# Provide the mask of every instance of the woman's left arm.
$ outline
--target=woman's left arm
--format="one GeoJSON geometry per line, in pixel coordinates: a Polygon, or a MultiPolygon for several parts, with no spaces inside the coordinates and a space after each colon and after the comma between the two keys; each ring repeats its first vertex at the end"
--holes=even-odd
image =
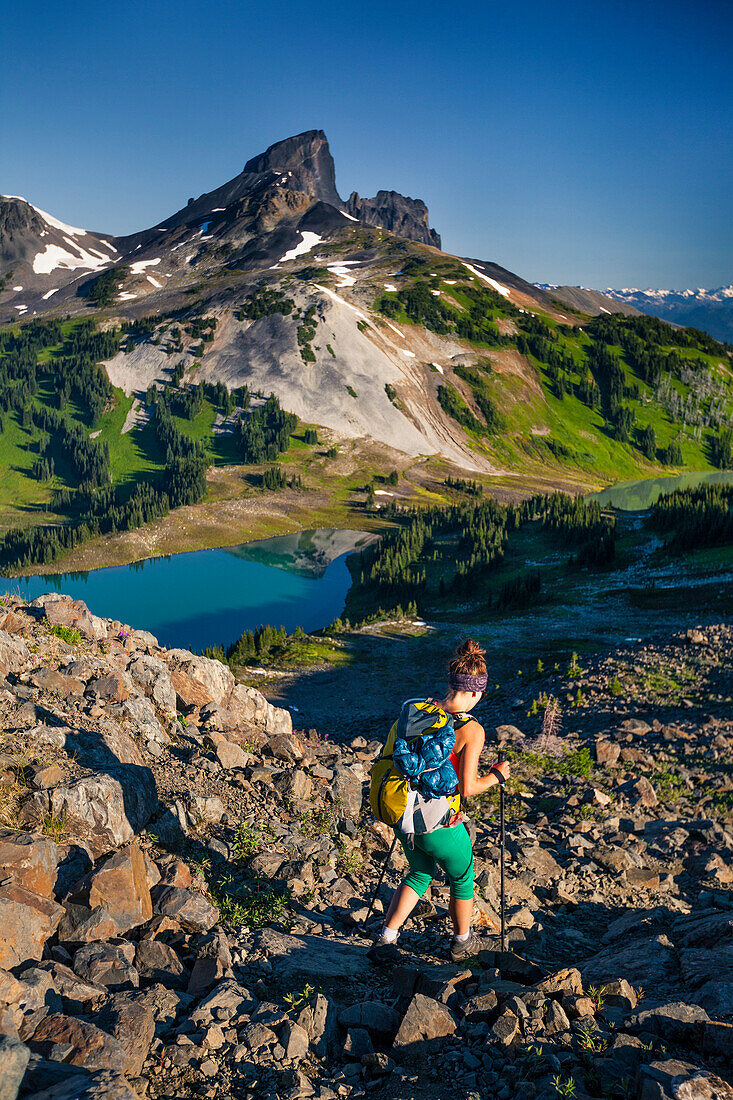
{"type": "MultiPolygon", "coordinates": [[[[460,760],[459,789],[462,796],[467,798],[484,792],[500,782],[495,773],[491,772],[485,776],[479,776],[478,771],[480,757],[485,741],[485,733],[483,727],[473,719],[461,731],[465,742],[461,752],[460,760]]],[[[498,766],[504,776],[508,777],[509,765],[505,762],[498,766]]]]}

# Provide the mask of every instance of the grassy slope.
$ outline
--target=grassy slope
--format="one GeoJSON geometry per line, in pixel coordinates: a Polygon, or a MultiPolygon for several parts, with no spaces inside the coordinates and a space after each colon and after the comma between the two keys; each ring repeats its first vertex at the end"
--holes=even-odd
{"type": "MultiPolygon", "coordinates": [[[[648,461],[633,444],[616,441],[608,432],[600,412],[585,405],[573,394],[558,398],[549,386],[546,365],[530,356],[522,357],[527,369],[522,376],[503,367],[504,350],[485,344],[482,349],[494,368],[485,378],[486,385],[507,419],[507,431],[489,437],[467,432],[477,450],[483,450],[507,466],[537,474],[546,467],[580,476],[590,487],[613,480],[675,473],[677,468],[648,461]],[[551,452],[545,440],[562,444],[574,453],[559,458],[551,452]]],[[[658,447],[665,447],[676,440],[680,441],[685,467],[694,470],[710,470],[706,433],[700,443],[680,432],[681,428],[653,398],[652,389],[632,371],[619,346],[609,346],[619,358],[629,383],[635,385],[648,400],[625,398],[623,402],[635,411],[637,427],[653,426],[658,447]]],[[[570,379],[576,383],[587,370],[585,350],[592,342],[587,334],[576,328],[571,336],[560,331],[558,346],[573,357],[578,370],[570,379]]],[[[444,303],[466,309],[470,301],[459,285],[445,282],[439,266],[437,288],[444,303]]],[[[720,358],[697,350],[667,346],[664,351],[676,350],[681,356],[704,361],[719,377],[731,378],[730,366],[720,366],[720,358]]],[[[533,312],[549,326],[557,329],[554,318],[539,308],[533,312]]],[[[401,307],[394,318],[405,327],[415,324],[401,307]]],[[[689,391],[689,386],[674,378],[671,383],[683,398],[689,391]]],[[[449,383],[466,393],[466,384],[449,376],[449,383]]],[[[494,322],[503,316],[500,307],[489,312],[494,322]]],[[[381,296],[399,301],[395,292],[379,292],[381,296]]],[[[478,279],[472,279],[474,287],[482,287],[478,279]]],[[[578,314],[578,322],[591,320],[578,314]]],[[[475,350],[481,352],[481,345],[473,344],[475,350]]]]}
{"type": "MultiPolygon", "coordinates": [[[[523,358],[516,350],[465,343],[465,347],[492,364],[493,370],[485,376],[486,387],[507,419],[507,430],[499,434],[474,436],[472,444],[508,471],[504,476],[482,479],[487,486],[510,490],[554,487],[595,487],[619,479],[675,473],[675,469],[648,462],[633,445],[612,440],[600,415],[569,394],[559,400],[549,388],[546,368],[530,356],[523,358]],[[551,441],[570,449],[571,454],[559,457],[547,447],[551,441]],[[512,353],[513,362],[504,361],[506,352],[512,353]]],[[[324,460],[322,449],[305,446],[298,431],[280,462],[291,472],[300,472],[310,492],[302,495],[291,516],[301,525],[311,511],[313,522],[362,526],[363,518],[354,508],[361,490],[374,475],[385,473],[395,462],[377,448],[367,448],[368,459],[360,469],[341,470],[339,462],[324,460]]],[[[63,463],[58,464],[59,474],[49,486],[34,481],[27,475],[34,461],[33,440],[9,414],[0,443],[0,468],[8,472],[0,489],[0,529],[16,523],[37,522],[54,485],[63,485],[63,463]]],[[[109,446],[116,483],[131,482],[161,469],[163,461],[148,423],[120,433],[133,400],[116,389],[114,403],[93,427],[109,446]]],[[[231,433],[212,433],[216,411],[208,401],[192,421],[176,418],[178,428],[205,443],[215,467],[231,467],[231,472],[212,478],[204,506],[238,500],[254,491],[259,471],[239,468],[231,433]]],[[[483,285],[458,262],[413,245],[393,257],[394,245],[386,253],[390,268],[402,264],[411,252],[430,254],[427,271],[439,273],[433,283],[446,303],[461,310],[469,305],[464,284],[483,285]]],[[[660,447],[679,437],[679,428],[657,404],[626,399],[636,413],[639,427],[651,422],[660,447]]],[[[260,515],[254,523],[234,524],[235,529],[253,538],[285,529],[276,493],[272,510],[261,500],[249,511],[260,515]]],[[[560,333],[560,346],[576,360],[579,379],[590,337],[576,328],[572,334],[560,333]]],[[[710,469],[706,447],[684,436],[681,441],[686,466],[693,469],[710,469]]],[[[408,488],[412,500],[441,500],[438,479],[414,480],[408,488]]],[[[470,386],[446,371],[446,380],[470,399],[470,386]]],[[[516,321],[498,305],[490,311],[494,320],[516,321]]],[[[535,310],[548,326],[556,327],[556,320],[549,311],[535,310]]],[[[402,309],[395,318],[403,327],[413,324],[402,309]]],[[[627,375],[645,394],[650,390],[626,368],[627,375]]],[[[718,360],[692,350],[689,354],[715,365],[718,360]]],[[[363,247],[375,245],[375,233],[365,232],[363,247]]],[[[373,291],[394,298],[376,278],[373,291]]],[[[221,539],[227,522],[216,519],[217,539],[221,539]]],[[[41,360],[49,361],[60,348],[43,351],[41,360]]],[[[684,396],[688,388],[675,381],[675,388],[684,396]]],[[[356,242],[352,241],[342,249],[351,253],[356,242]]],[[[580,325],[588,319],[572,314],[580,325]]],[[[185,537],[186,548],[192,545],[191,536],[185,537]]],[[[66,323],[65,333],[78,321],[66,323]]]]}

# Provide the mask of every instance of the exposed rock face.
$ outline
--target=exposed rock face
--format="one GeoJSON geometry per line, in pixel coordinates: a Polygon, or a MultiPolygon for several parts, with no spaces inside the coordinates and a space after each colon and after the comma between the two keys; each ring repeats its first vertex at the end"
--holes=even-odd
{"type": "Polygon", "coordinates": [[[326,136],[322,130],[312,130],[280,141],[272,145],[263,153],[249,160],[244,166],[243,173],[258,174],[273,172],[279,173],[287,178],[285,186],[305,193],[340,209],[343,205],[335,186],[335,167],[326,136]]]}
{"type": "Polygon", "coordinates": [[[440,249],[441,245],[440,235],[429,226],[429,215],[427,206],[422,200],[409,198],[394,191],[379,190],[374,198],[361,198],[357,192],[352,192],[347,203],[347,212],[367,225],[380,226],[398,235],[428,244],[440,249]]]}

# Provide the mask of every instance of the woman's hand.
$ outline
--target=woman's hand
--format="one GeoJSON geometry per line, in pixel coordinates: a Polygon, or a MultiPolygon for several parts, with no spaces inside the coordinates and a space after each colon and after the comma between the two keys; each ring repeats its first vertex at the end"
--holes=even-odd
{"type": "Polygon", "coordinates": [[[493,768],[501,773],[505,780],[509,779],[511,768],[510,764],[508,760],[504,760],[494,764],[493,768]]]}

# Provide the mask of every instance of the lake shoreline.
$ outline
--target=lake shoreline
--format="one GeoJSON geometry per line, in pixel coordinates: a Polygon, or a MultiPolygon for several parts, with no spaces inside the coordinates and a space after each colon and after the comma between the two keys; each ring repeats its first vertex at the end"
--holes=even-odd
{"type": "Polygon", "coordinates": [[[352,580],[346,559],[374,536],[352,529],[323,528],[243,544],[144,559],[136,563],[71,573],[36,573],[3,580],[5,589],[28,602],[52,590],[100,608],[102,614],[152,632],[164,645],[201,651],[211,647],[226,647],[237,641],[245,631],[253,631],[261,625],[284,626],[289,633],[299,627],[308,632],[322,629],[341,616],[352,580]]]}

